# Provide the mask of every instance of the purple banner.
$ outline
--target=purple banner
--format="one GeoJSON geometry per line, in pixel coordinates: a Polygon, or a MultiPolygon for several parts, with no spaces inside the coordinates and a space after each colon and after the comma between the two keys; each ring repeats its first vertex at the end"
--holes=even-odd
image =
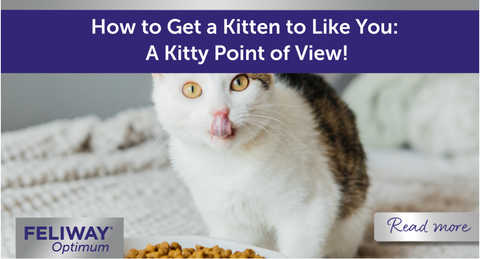
{"type": "Polygon", "coordinates": [[[479,73],[479,11],[473,11],[32,11],[2,10],[2,73],[128,73],[173,72],[253,72],[364,73],[479,73]]]}

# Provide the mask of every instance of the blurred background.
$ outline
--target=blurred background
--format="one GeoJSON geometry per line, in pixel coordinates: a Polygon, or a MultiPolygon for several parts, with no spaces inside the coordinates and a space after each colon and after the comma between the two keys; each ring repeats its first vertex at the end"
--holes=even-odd
{"type": "Polygon", "coordinates": [[[150,106],[151,80],[150,74],[1,74],[2,87],[1,108],[2,108],[1,131],[10,131],[57,119],[63,119],[94,114],[102,118],[110,117],[122,110],[132,107],[150,106]]]}

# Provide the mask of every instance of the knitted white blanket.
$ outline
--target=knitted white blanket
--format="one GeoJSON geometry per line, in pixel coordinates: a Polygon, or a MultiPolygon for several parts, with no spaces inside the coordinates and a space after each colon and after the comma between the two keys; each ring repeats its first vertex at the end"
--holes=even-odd
{"type": "MultiPolygon", "coordinates": [[[[2,194],[1,257],[15,257],[15,232],[14,225],[16,217],[124,217],[124,237],[171,235],[208,235],[206,227],[194,205],[187,187],[179,180],[169,166],[163,146],[167,139],[157,124],[152,110],[139,109],[125,111],[110,119],[103,121],[94,116],[53,122],[21,130],[2,134],[2,169],[1,182],[2,194]]],[[[469,212],[478,210],[478,161],[451,161],[406,152],[372,149],[369,153],[369,171],[372,184],[369,195],[369,202],[374,211],[424,211],[428,212],[445,211],[469,212]]],[[[373,240],[373,226],[369,226],[364,243],[359,251],[359,256],[368,257],[478,257],[478,243],[468,244],[414,244],[380,244],[373,240]]]]}
{"type": "Polygon", "coordinates": [[[479,79],[478,74],[361,74],[355,78],[344,93],[343,98],[355,113],[362,143],[367,144],[386,147],[400,147],[407,144],[414,150],[453,157],[473,155],[478,157],[479,145],[479,79]]]}

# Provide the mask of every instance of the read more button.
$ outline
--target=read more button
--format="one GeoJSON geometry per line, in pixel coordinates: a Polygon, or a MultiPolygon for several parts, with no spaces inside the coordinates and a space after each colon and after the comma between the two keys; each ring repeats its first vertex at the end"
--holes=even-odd
{"type": "MultiPolygon", "coordinates": [[[[402,224],[402,219],[399,217],[392,217],[387,221],[387,225],[391,225],[390,234],[394,231],[403,232],[407,232],[411,231],[428,233],[427,227],[428,225],[428,218],[424,224],[418,226],[415,224],[402,224]]],[[[450,225],[439,223],[433,223],[433,231],[436,232],[446,231],[453,232],[458,231],[460,227],[462,232],[467,232],[472,229],[466,224],[450,224],[450,225]]]]}
{"type": "Polygon", "coordinates": [[[478,242],[479,238],[478,236],[479,232],[478,227],[479,213],[375,213],[374,220],[374,237],[377,242],[478,242]]]}

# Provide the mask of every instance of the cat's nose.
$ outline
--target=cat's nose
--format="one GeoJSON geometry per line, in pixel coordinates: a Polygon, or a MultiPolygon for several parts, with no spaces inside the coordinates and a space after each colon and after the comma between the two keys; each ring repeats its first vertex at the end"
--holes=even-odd
{"type": "Polygon", "coordinates": [[[223,138],[232,135],[232,127],[231,122],[228,117],[228,111],[222,110],[223,111],[219,111],[214,114],[214,118],[212,122],[211,129],[211,134],[216,137],[223,138]]]}

